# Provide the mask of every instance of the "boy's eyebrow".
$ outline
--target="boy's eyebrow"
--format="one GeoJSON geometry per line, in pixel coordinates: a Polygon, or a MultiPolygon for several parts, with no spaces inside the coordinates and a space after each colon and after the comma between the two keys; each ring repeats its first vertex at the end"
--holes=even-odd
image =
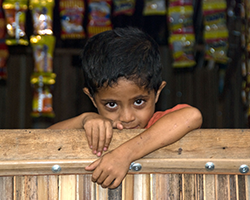
{"type": "MultiPolygon", "coordinates": [[[[130,98],[134,100],[135,99],[146,99],[150,96],[148,95],[140,95],[130,98]]],[[[115,102],[113,101],[118,102],[119,102],[119,100],[113,99],[100,99],[100,101],[104,103],[109,102],[115,102]]]]}

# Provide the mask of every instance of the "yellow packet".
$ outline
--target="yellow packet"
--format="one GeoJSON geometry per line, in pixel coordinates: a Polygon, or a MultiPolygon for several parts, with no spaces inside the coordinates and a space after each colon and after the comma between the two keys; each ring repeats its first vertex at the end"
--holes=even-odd
{"type": "Polygon", "coordinates": [[[194,34],[183,34],[185,35],[179,34],[175,34],[170,36],[170,46],[171,48],[174,61],[173,63],[173,67],[178,68],[187,67],[191,67],[195,65],[196,63],[194,57],[194,45],[195,39],[194,34]]]}
{"type": "Polygon", "coordinates": [[[34,35],[52,35],[53,33],[53,23],[52,25],[53,20],[53,16],[54,0],[30,0],[29,10],[30,9],[32,13],[34,31],[34,35]]]}
{"type": "Polygon", "coordinates": [[[19,45],[17,44],[24,45],[28,45],[28,39],[25,31],[26,13],[26,12],[28,8],[28,0],[4,0],[2,5],[5,15],[7,33],[6,36],[6,44],[9,45],[19,45]]]}
{"type": "Polygon", "coordinates": [[[36,36],[31,36],[30,41],[33,48],[33,54],[35,62],[35,66],[34,71],[37,72],[52,72],[53,70],[53,54],[55,46],[55,37],[51,35],[38,35],[36,36]]]}

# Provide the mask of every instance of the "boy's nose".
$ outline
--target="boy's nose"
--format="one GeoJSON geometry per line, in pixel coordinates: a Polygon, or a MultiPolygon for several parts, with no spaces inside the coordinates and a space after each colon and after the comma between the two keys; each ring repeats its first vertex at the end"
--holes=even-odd
{"type": "Polygon", "coordinates": [[[121,113],[120,114],[120,121],[126,123],[132,122],[135,118],[134,114],[133,113],[130,109],[123,109],[121,113]]]}

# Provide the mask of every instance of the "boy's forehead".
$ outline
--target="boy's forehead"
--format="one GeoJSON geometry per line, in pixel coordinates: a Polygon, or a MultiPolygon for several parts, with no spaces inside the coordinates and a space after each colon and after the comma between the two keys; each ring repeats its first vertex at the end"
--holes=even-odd
{"type": "Polygon", "coordinates": [[[97,92],[99,95],[106,96],[112,95],[113,96],[130,95],[128,96],[139,95],[149,95],[151,91],[146,88],[143,85],[143,87],[137,84],[133,81],[126,79],[120,79],[115,83],[114,83],[109,86],[107,83],[102,86],[103,87],[98,88],[97,92]]]}

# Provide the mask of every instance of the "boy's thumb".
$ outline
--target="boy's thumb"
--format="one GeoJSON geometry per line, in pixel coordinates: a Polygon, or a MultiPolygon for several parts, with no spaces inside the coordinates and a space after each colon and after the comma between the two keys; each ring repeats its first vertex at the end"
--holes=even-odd
{"type": "Polygon", "coordinates": [[[100,159],[99,159],[95,161],[89,165],[85,167],[85,170],[88,171],[92,171],[99,165],[100,159]]]}

